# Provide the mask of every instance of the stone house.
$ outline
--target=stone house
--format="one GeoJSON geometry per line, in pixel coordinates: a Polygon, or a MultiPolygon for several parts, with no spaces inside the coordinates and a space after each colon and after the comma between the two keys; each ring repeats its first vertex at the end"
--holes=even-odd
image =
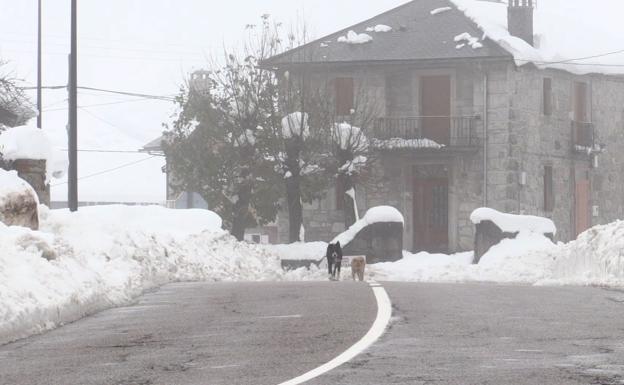
{"type": "MultiPolygon", "coordinates": [[[[534,6],[533,0],[511,0],[506,4],[487,4],[493,7],[506,7],[507,27],[505,39],[489,38],[490,33],[454,0],[415,0],[368,20],[270,59],[265,63],[284,77],[305,72],[313,79],[314,86],[329,85],[334,95],[336,110],[349,111],[359,93],[373,96],[379,110],[376,121],[366,135],[389,144],[378,149],[375,171],[380,183],[358,186],[357,201],[361,212],[376,205],[392,205],[405,215],[404,248],[415,251],[448,252],[473,250],[474,228],[469,219],[471,212],[478,207],[490,207],[503,212],[544,216],[553,219],[558,228],[557,240],[568,241],[593,225],[608,223],[624,216],[624,77],[615,71],[608,75],[586,69],[582,75],[575,66],[518,59],[519,54],[539,52],[539,39],[534,40],[534,6]]],[[[344,229],[339,197],[342,192],[328,191],[326,198],[305,207],[306,241],[328,240],[344,229]]],[[[279,241],[288,240],[287,215],[280,215],[279,241]]]]}

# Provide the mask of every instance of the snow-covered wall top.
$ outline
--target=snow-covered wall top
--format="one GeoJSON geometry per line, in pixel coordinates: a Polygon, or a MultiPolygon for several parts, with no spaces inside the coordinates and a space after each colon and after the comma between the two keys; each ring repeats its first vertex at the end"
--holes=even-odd
{"type": "Polygon", "coordinates": [[[60,174],[64,173],[65,167],[65,162],[60,162],[55,159],[53,148],[51,142],[45,132],[45,131],[33,126],[23,126],[8,128],[0,134],[0,153],[4,159],[12,161],[20,159],[42,160],[46,160],[48,182],[53,174],[60,174]]]}
{"type": "Polygon", "coordinates": [[[503,213],[489,208],[479,208],[472,213],[470,219],[475,225],[485,221],[490,221],[497,225],[503,232],[512,233],[523,233],[556,234],[556,227],[553,221],[547,218],[524,215],[515,215],[503,213]]]}
{"type": "Polygon", "coordinates": [[[535,48],[521,39],[510,35],[507,24],[507,4],[473,0],[450,0],[485,32],[485,36],[496,42],[513,55],[518,65],[523,65],[531,62],[542,68],[556,68],[579,74],[595,73],[612,74],[624,74],[624,53],[622,43],[624,32],[624,24],[621,20],[624,4],[621,0],[548,0],[540,1],[534,15],[535,48]]]}
{"type": "Polygon", "coordinates": [[[333,239],[331,243],[340,242],[341,246],[343,247],[349,244],[357,235],[361,231],[367,226],[376,223],[404,223],[404,217],[396,208],[389,206],[377,206],[379,207],[374,207],[368,210],[364,217],[351,226],[350,228],[333,239]]]}

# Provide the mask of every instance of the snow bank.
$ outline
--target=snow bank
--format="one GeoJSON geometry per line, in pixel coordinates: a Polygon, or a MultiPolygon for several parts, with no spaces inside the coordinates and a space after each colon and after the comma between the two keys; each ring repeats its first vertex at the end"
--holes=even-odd
{"type": "Polygon", "coordinates": [[[496,42],[514,57],[518,65],[533,63],[541,68],[556,68],[579,74],[595,73],[614,74],[624,74],[624,54],[621,50],[621,42],[624,35],[624,26],[620,16],[624,10],[624,6],[621,0],[555,0],[541,1],[535,11],[534,20],[535,48],[520,38],[509,35],[507,23],[507,7],[505,3],[471,0],[450,0],[485,32],[485,36],[496,42]],[[612,52],[617,53],[603,55],[612,52]]]}
{"type": "Polygon", "coordinates": [[[385,222],[398,223],[404,223],[404,217],[396,208],[389,206],[380,206],[369,209],[365,215],[348,229],[333,239],[331,243],[340,242],[341,246],[343,247],[349,244],[357,235],[361,231],[366,227],[372,224],[385,222]]]}
{"type": "Polygon", "coordinates": [[[308,113],[295,112],[290,114],[282,119],[282,133],[283,137],[287,139],[291,138],[295,136],[303,137],[304,139],[308,138],[310,134],[309,120],[308,113]]]}
{"type": "Polygon", "coordinates": [[[294,279],[308,279],[315,274],[305,271],[283,272],[277,255],[259,246],[239,242],[222,230],[220,218],[207,210],[177,211],[156,207],[134,207],[108,206],[85,208],[74,214],[64,211],[52,211],[42,208],[40,232],[0,225],[0,340],[0,344],[59,326],[106,308],[128,304],[135,298],[148,290],[166,283],[182,281],[254,281],[294,279]],[[57,258],[49,261],[41,257],[46,248],[50,248],[57,258]]]}
{"type": "Polygon", "coordinates": [[[344,43],[353,45],[364,44],[368,43],[373,41],[373,38],[369,35],[365,33],[359,34],[352,30],[345,36],[339,37],[337,41],[340,43],[344,43]]]}
{"type": "Polygon", "coordinates": [[[473,224],[478,224],[484,221],[491,221],[499,227],[503,232],[512,233],[524,232],[542,234],[551,234],[556,235],[556,227],[553,221],[547,218],[534,216],[520,215],[505,214],[489,208],[479,208],[472,213],[470,218],[473,224]]]}
{"type": "Polygon", "coordinates": [[[405,252],[403,260],[392,263],[383,263],[370,266],[370,270],[377,279],[396,281],[429,282],[448,283],[483,282],[533,284],[543,281],[547,277],[552,260],[545,256],[547,251],[555,247],[551,241],[541,235],[521,233],[516,239],[505,239],[485,254],[478,265],[472,265],[474,253],[470,252],[451,255],[420,253],[415,255],[405,252]]]}
{"type": "Polygon", "coordinates": [[[282,260],[319,260],[325,256],[328,243],[324,242],[314,242],[306,243],[300,242],[298,243],[279,245],[264,245],[263,247],[271,253],[277,255],[282,260]]]}
{"type": "Polygon", "coordinates": [[[580,235],[578,239],[569,243],[556,245],[546,238],[536,233],[522,232],[514,239],[505,239],[485,254],[478,265],[471,265],[473,253],[466,253],[453,255],[411,254],[406,252],[403,260],[393,263],[384,263],[369,266],[369,270],[376,279],[397,281],[434,282],[488,282],[539,285],[571,285],[624,287],[624,220],[607,225],[595,227],[580,235]]]}
{"type": "Polygon", "coordinates": [[[624,286],[624,221],[618,221],[608,225],[594,227],[579,236],[577,240],[550,250],[544,257],[553,261],[550,273],[541,284],[578,285],[624,286]]]}

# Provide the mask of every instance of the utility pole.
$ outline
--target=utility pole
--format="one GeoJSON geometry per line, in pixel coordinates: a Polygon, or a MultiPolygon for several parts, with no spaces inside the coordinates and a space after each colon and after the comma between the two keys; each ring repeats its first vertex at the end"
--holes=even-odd
{"type": "Polygon", "coordinates": [[[71,0],[71,47],[70,62],[69,85],[69,130],[68,134],[69,148],[68,200],[69,208],[72,213],[78,210],[78,184],[77,161],[77,102],[77,0],[71,0]]]}
{"type": "Polygon", "coordinates": [[[37,97],[37,108],[38,112],[37,121],[37,127],[41,129],[42,127],[42,0],[38,0],[38,64],[37,97]]]}

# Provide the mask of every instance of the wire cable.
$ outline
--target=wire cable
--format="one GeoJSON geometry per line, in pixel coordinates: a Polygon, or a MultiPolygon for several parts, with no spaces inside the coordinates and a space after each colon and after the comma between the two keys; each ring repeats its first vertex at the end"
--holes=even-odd
{"type": "MultiPolygon", "coordinates": [[[[157,156],[150,156],[150,157],[137,161],[129,163],[113,168],[109,169],[82,177],[79,177],[78,180],[79,181],[92,178],[103,175],[111,173],[115,171],[133,166],[147,161],[159,157],[157,156]]],[[[51,185],[51,187],[56,187],[68,184],[67,180],[66,182],[62,182],[57,184],[51,185]]]]}

